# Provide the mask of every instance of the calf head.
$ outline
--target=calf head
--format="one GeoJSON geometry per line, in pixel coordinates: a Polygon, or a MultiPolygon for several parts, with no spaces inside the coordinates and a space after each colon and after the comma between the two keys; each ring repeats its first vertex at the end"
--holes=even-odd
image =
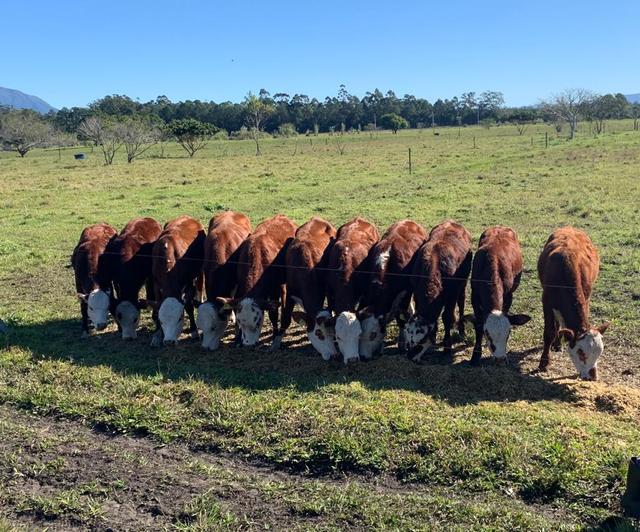
{"type": "Polygon", "coordinates": [[[183,330],[184,312],[184,303],[173,297],[167,297],[162,303],[158,311],[158,317],[163,333],[165,345],[176,344],[179,337],[183,330]]]}
{"type": "Polygon", "coordinates": [[[359,341],[359,354],[363,357],[369,359],[376,355],[381,354],[384,346],[384,340],[386,329],[386,321],[383,315],[375,315],[369,306],[358,313],[358,318],[360,322],[362,331],[359,341]]]}
{"type": "Polygon", "coordinates": [[[433,333],[435,329],[435,323],[428,323],[424,317],[417,315],[413,315],[407,322],[405,328],[405,335],[407,355],[415,361],[419,361],[424,354],[428,350],[434,346],[434,342],[433,333]]]}
{"type": "Polygon", "coordinates": [[[231,305],[225,299],[217,298],[212,301],[208,301],[197,306],[196,326],[202,331],[202,348],[212,351],[218,349],[233,312],[231,305]]]}
{"type": "Polygon", "coordinates": [[[242,346],[253,346],[258,343],[264,318],[264,312],[268,310],[273,310],[279,308],[276,302],[248,297],[238,300],[225,299],[235,312],[237,324],[240,330],[242,346]]]}
{"type": "Polygon", "coordinates": [[[335,343],[335,330],[336,318],[332,316],[331,312],[327,310],[321,310],[316,314],[315,318],[310,317],[304,312],[293,312],[292,316],[297,323],[306,327],[309,340],[312,345],[321,355],[323,359],[327,361],[337,355],[337,351],[335,343]]]}
{"type": "Polygon", "coordinates": [[[356,314],[352,312],[342,312],[337,316],[335,326],[335,335],[339,350],[343,355],[344,363],[347,364],[350,362],[359,360],[359,342],[362,331],[361,325],[356,314]]]}
{"type": "Polygon", "coordinates": [[[137,328],[140,316],[140,310],[146,307],[146,301],[141,300],[136,303],[129,301],[121,301],[117,303],[115,310],[115,316],[121,330],[123,340],[131,340],[137,338],[137,328]]]}
{"type": "Polygon", "coordinates": [[[609,326],[609,323],[605,323],[596,328],[592,328],[582,334],[576,335],[573,330],[565,329],[559,329],[558,335],[568,341],[568,351],[573,362],[582,379],[589,380],[597,380],[597,362],[603,351],[603,335],[609,326]]]}
{"type": "Polygon", "coordinates": [[[87,295],[78,293],[78,298],[85,302],[87,305],[88,318],[97,330],[102,330],[106,328],[108,321],[108,317],[111,299],[111,292],[109,289],[105,290],[95,289],[87,295]]]}
{"type": "Polygon", "coordinates": [[[493,310],[488,315],[485,321],[483,330],[486,340],[493,357],[497,359],[505,359],[507,356],[507,342],[513,326],[520,326],[530,321],[531,317],[525,314],[509,315],[497,310],[493,310]]]}

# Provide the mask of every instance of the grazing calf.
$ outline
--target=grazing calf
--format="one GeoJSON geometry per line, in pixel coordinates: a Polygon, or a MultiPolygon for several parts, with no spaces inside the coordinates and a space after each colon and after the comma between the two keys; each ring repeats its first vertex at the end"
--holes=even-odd
{"type": "Polygon", "coordinates": [[[450,352],[452,345],[450,331],[454,321],[454,313],[457,302],[459,310],[458,332],[464,337],[464,303],[466,283],[471,269],[472,258],[470,233],[461,225],[452,221],[445,221],[432,229],[427,240],[416,253],[412,270],[413,276],[412,283],[417,313],[410,319],[405,328],[408,354],[415,362],[420,361],[424,353],[436,343],[437,321],[441,314],[444,327],[444,352],[450,352]]]}
{"type": "Polygon", "coordinates": [[[104,291],[100,289],[96,278],[98,270],[99,260],[109,242],[117,233],[113,227],[105,223],[100,223],[86,227],[82,232],[79,241],[74,250],[71,259],[71,265],[74,270],[77,295],[80,301],[82,321],[82,336],[86,337],[89,333],[89,323],[93,324],[96,330],[102,330],[107,327],[109,309],[112,293],[112,286],[106,287],[104,291]]]}
{"type": "Polygon", "coordinates": [[[327,292],[329,307],[335,314],[335,335],[338,347],[343,356],[345,364],[360,359],[359,347],[362,328],[360,321],[365,315],[357,316],[356,311],[366,295],[369,265],[368,257],[372,248],[379,240],[379,233],[375,226],[362,218],[357,218],[341,226],[337,233],[336,240],[329,253],[327,292]]]}
{"type": "MultiPolygon", "coordinates": [[[[115,317],[124,340],[136,339],[137,333],[136,329],[139,320],[140,310],[146,306],[146,302],[139,299],[139,291],[145,283],[147,298],[154,298],[151,278],[152,254],[153,244],[162,233],[162,226],[155,220],[151,218],[138,218],[129,222],[118,236],[111,239],[99,261],[97,279],[101,290],[105,293],[112,285],[115,289],[117,298],[111,298],[111,310],[115,317]]],[[[88,300],[91,305],[93,293],[88,300]]]]}
{"type": "Polygon", "coordinates": [[[516,233],[510,227],[496,226],[485,230],[481,236],[478,249],[474,256],[471,276],[472,302],[474,311],[475,343],[471,363],[478,364],[481,360],[483,332],[493,357],[497,359],[505,359],[507,355],[507,342],[512,326],[523,325],[531,319],[527,314],[509,314],[514,292],[519,286],[523,268],[523,257],[516,233]]]}
{"type": "Polygon", "coordinates": [[[198,332],[194,317],[194,299],[202,299],[202,266],[205,239],[204,228],[200,222],[188,216],[182,216],[167,223],[162,233],[153,246],[152,271],[155,297],[154,314],[157,329],[152,339],[151,346],[158,347],[163,340],[165,345],[176,344],[182,330],[185,309],[190,321],[190,331],[193,338],[198,337],[198,332]]]}
{"type": "Polygon", "coordinates": [[[231,304],[235,312],[242,345],[253,346],[258,343],[264,317],[264,311],[267,310],[273,327],[272,350],[279,349],[282,338],[282,333],[278,325],[279,309],[286,299],[286,281],[285,258],[287,248],[295,234],[296,226],[287,216],[279,214],[262,222],[239,248],[238,281],[236,295],[231,304]]]}
{"type": "Polygon", "coordinates": [[[239,255],[239,248],[251,232],[251,224],[249,218],[243,214],[231,211],[216,215],[210,221],[205,242],[203,270],[204,274],[207,301],[199,306],[196,320],[198,328],[202,331],[202,347],[212,351],[217,349],[227,327],[232,311],[224,298],[229,298],[234,296],[236,290],[239,255]]]}
{"type": "Polygon", "coordinates": [[[298,228],[286,254],[287,296],[283,318],[282,328],[284,333],[289,324],[291,313],[295,302],[303,308],[303,312],[294,312],[293,316],[296,321],[306,327],[308,337],[311,343],[325,361],[338,354],[335,347],[335,334],[330,312],[323,308],[325,299],[328,255],[336,236],[336,230],[330,223],[320,217],[314,217],[298,228]]]}
{"type": "Polygon", "coordinates": [[[412,260],[416,252],[424,242],[428,234],[421,225],[409,220],[402,220],[389,227],[381,239],[372,249],[369,262],[372,268],[368,290],[366,316],[361,322],[363,330],[360,341],[360,355],[369,358],[375,354],[382,352],[387,324],[395,317],[399,325],[398,345],[400,349],[404,349],[404,316],[408,311],[412,294],[411,273],[412,260]]]}
{"type": "Polygon", "coordinates": [[[544,345],[539,367],[544,372],[549,366],[549,353],[552,343],[558,351],[560,338],[565,338],[568,342],[570,356],[581,377],[588,380],[597,380],[597,362],[603,351],[603,341],[602,336],[610,324],[605,323],[595,328],[589,324],[589,310],[591,291],[599,272],[599,257],[598,252],[587,234],[572,227],[568,226],[555,230],[547,241],[539,258],[538,265],[538,272],[543,291],[542,299],[544,318],[544,345]]]}

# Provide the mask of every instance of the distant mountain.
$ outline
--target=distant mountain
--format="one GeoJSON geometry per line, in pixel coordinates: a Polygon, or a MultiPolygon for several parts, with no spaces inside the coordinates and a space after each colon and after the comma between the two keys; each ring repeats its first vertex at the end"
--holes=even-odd
{"type": "Polygon", "coordinates": [[[625,97],[629,103],[640,103],[640,93],[637,94],[625,95],[625,97]]]}
{"type": "Polygon", "coordinates": [[[29,95],[17,90],[0,87],[0,106],[7,106],[19,109],[31,109],[43,114],[45,114],[56,109],[43,100],[35,96],[29,95]]]}

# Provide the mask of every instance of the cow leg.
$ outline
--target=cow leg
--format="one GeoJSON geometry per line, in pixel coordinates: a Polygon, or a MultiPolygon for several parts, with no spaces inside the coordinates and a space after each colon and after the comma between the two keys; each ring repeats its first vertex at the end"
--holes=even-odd
{"type": "Polygon", "coordinates": [[[154,285],[154,304],[152,310],[152,320],[154,321],[156,329],[152,336],[151,343],[151,347],[158,347],[162,346],[163,342],[163,334],[159,319],[158,313],[160,304],[162,300],[162,292],[157,285],[154,285]]]}
{"type": "Polygon", "coordinates": [[[197,326],[195,321],[194,310],[194,298],[197,297],[197,290],[194,285],[190,285],[185,291],[185,311],[188,317],[189,321],[189,330],[190,334],[193,339],[199,339],[199,334],[197,326]]]}
{"type": "Polygon", "coordinates": [[[278,323],[279,311],[279,306],[269,310],[268,313],[270,321],[272,325],[272,342],[269,348],[270,351],[275,351],[279,349],[281,344],[282,338],[280,334],[278,323]]]}
{"type": "Polygon", "coordinates": [[[83,300],[80,301],[81,319],[81,338],[85,338],[89,336],[89,324],[88,311],[88,307],[87,303],[83,300]]]}
{"type": "Polygon", "coordinates": [[[458,312],[458,322],[457,324],[460,342],[465,340],[465,330],[464,315],[466,292],[466,286],[467,282],[465,280],[459,292],[457,300],[458,312]]]}
{"type": "Polygon", "coordinates": [[[292,315],[293,309],[295,305],[295,301],[291,297],[287,297],[284,305],[281,319],[281,323],[279,333],[280,338],[283,338],[291,323],[292,319],[292,315]]]}
{"type": "Polygon", "coordinates": [[[401,300],[396,317],[396,322],[399,329],[397,341],[398,348],[402,353],[407,349],[405,344],[406,340],[404,331],[406,323],[406,316],[413,313],[414,309],[410,309],[412,294],[409,290],[407,295],[401,300]]]}
{"type": "Polygon", "coordinates": [[[482,344],[483,338],[484,326],[478,315],[478,319],[474,322],[475,338],[475,343],[471,360],[471,365],[477,365],[480,363],[482,355],[482,344]]]}
{"type": "Polygon", "coordinates": [[[442,319],[444,327],[444,336],[443,345],[445,353],[450,353],[452,349],[451,330],[454,322],[456,301],[455,299],[449,299],[445,304],[442,319]]]}
{"type": "Polygon", "coordinates": [[[545,305],[543,310],[544,316],[544,323],[543,350],[539,365],[539,371],[547,371],[550,362],[550,358],[549,354],[551,345],[557,338],[557,334],[555,318],[551,309],[547,309],[545,305]]]}

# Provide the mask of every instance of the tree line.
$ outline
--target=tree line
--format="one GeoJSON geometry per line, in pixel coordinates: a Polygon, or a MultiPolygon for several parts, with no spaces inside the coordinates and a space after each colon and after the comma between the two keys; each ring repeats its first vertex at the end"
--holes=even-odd
{"type": "Polygon", "coordinates": [[[342,84],[337,94],[322,101],[301,94],[271,93],[262,88],[257,95],[251,93],[241,102],[184,101],[172,103],[165,95],[144,103],[123,95],[108,95],[84,107],[65,108],[42,117],[31,111],[14,111],[0,108],[0,141],[4,149],[13,149],[23,156],[33,147],[52,145],[72,145],[78,141],[90,142],[102,149],[106,164],[111,164],[117,151],[124,147],[129,163],[159,142],[163,153],[166,140],[177,140],[191,158],[213,137],[251,139],[256,143],[256,154],[260,155],[260,139],[266,135],[292,136],[297,134],[342,133],[386,129],[396,132],[400,129],[482,124],[488,127],[497,123],[516,123],[519,134],[523,135],[529,124],[541,121],[553,123],[558,131],[566,124],[572,139],[580,119],[593,123],[596,134],[602,133],[608,119],[633,118],[636,131],[640,114],[640,104],[629,104],[622,94],[598,95],[586,90],[567,90],[535,106],[523,107],[505,107],[503,93],[498,91],[468,92],[460,96],[433,102],[406,94],[399,98],[392,90],[384,93],[377,89],[361,98],[350,94],[342,84]]]}

